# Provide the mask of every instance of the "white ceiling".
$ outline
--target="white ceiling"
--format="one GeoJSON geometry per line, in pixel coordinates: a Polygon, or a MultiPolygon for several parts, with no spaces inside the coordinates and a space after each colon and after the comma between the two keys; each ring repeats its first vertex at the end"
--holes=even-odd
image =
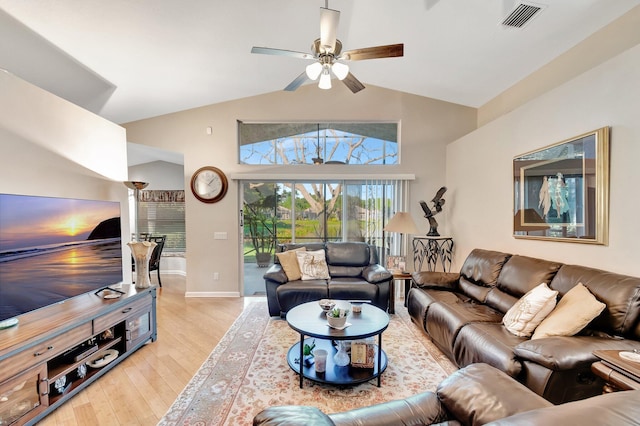
{"type": "MultiPolygon", "coordinates": [[[[307,61],[295,58],[250,54],[251,46],[264,46],[308,52],[313,40],[319,36],[319,9],[325,2],[320,0],[0,0],[0,67],[118,123],[122,123],[191,108],[280,90],[303,71],[307,61]]],[[[350,63],[352,73],[364,83],[475,107],[480,106],[640,3],[640,0],[540,0],[546,7],[523,29],[505,28],[499,24],[517,2],[509,0],[330,0],[329,7],[342,11],[338,35],[346,50],[385,44],[405,43],[404,57],[350,63]]]]}

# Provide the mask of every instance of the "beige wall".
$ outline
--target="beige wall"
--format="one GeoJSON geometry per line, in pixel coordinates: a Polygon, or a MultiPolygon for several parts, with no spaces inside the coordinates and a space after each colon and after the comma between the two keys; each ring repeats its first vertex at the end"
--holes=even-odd
{"type": "MultiPolygon", "coordinates": [[[[127,190],[122,181],[126,179],[126,142],[124,129],[91,113],[7,73],[0,72],[0,147],[0,193],[117,201],[121,202],[121,213],[123,241],[128,241],[129,230],[127,190]],[[96,170],[87,167],[96,163],[96,154],[102,154],[103,160],[96,170]],[[108,179],[104,176],[110,176],[118,180],[108,179]]],[[[124,281],[131,282],[131,259],[123,255],[124,281]]],[[[127,253],[128,247],[123,247],[123,253],[127,253]]]]}
{"type": "Polygon", "coordinates": [[[136,181],[148,182],[149,186],[145,190],[185,190],[184,173],[184,168],[182,165],[163,161],[154,161],[129,167],[129,180],[136,181]]]}
{"type": "Polygon", "coordinates": [[[279,178],[285,174],[293,176],[290,168],[238,165],[237,120],[265,121],[398,120],[401,124],[401,165],[372,167],[354,166],[297,166],[294,170],[297,176],[322,173],[337,178],[351,174],[402,173],[415,174],[416,179],[411,186],[411,211],[421,230],[426,233],[428,227],[426,221],[422,219],[417,199],[430,199],[438,188],[444,184],[446,144],[473,130],[476,122],[476,109],[370,86],[355,96],[341,84],[328,91],[319,90],[315,85],[303,86],[294,93],[284,91],[209,106],[126,124],[128,141],[183,153],[185,169],[187,245],[187,294],[192,295],[237,295],[241,288],[239,271],[240,233],[238,214],[238,181],[231,181],[229,191],[223,200],[215,204],[204,204],[196,200],[187,188],[193,171],[204,165],[212,165],[220,168],[228,175],[259,173],[279,178]],[[228,233],[228,240],[213,240],[213,234],[220,231],[228,233]],[[220,272],[220,281],[213,281],[213,272],[220,272]],[[213,127],[212,135],[206,135],[206,127],[213,127]]]}
{"type": "Polygon", "coordinates": [[[640,234],[638,186],[640,182],[640,121],[638,113],[640,109],[640,44],[628,50],[450,144],[447,148],[447,171],[449,226],[457,243],[456,260],[458,268],[471,249],[479,247],[591,266],[638,276],[638,241],[640,234]],[[513,215],[512,162],[514,156],[605,126],[611,126],[609,246],[522,240],[512,238],[513,215]]]}
{"type": "Polygon", "coordinates": [[[0,86],[2,95],[0,101],[0,127],[28,141],[109,179],[124,181],[127,176],[127,155],[124,129],[63,99],[49,93],[5,71],[0,69],[0,86]]]}

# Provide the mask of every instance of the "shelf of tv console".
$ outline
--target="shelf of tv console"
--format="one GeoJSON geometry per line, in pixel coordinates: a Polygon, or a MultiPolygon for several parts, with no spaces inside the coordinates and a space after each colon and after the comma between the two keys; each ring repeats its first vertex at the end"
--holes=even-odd
{"type": "MultiPolygon", "coordinates": [[[[59,394],[50,391],[49,396],[49,405],[52,406],[67,395],[72,395],[92,382],[112,368],[121,360],[115,359],[111,363],[99,368],[87,368],[86,374],[83,378],[71,381],[70,385],[63,393],[59,394]]],[[[85,364],[88,360],[121,342],[123,338],[119,337],[100,347],[98,351],[84,359],[55,369],[55,375],[49,379],[50,387],[52,387],[56,380],[76,370],[80,365],[85,364]]]]}
{"type": "Polygon", "coordinates": [[[20,316],[19,324],[13,328],[0,330],[0,393],[13,382],[15,377],[36,377],[30,372],[42,365],[44,373],[36,380],[24,382],[35,387],[34,392],[40,399],[33,410],[24,412],[14,425],[32,425],[110,370],[150,340],[155,341],[157,336],[156,313],[156,288],[137,289],[132,285],[123,284],[121,288],[124,294],[116,299],[104,299],[90,292],[20,316]],[[100,368],[87,367],[86,376],[79,378],[77,368],[109,349],[116,349],[120,353],[113,361],[100,368]],[[98,346],[96,351],[81,359],[69,358],[68,351],[86,344],[94,339],[98,346]],[[142,317],[149,321],[144,332],[129,340],[128,322],[135,322],[142,317]],[[54,382],[63,376],[67,377],[68,385],[61,394],[55,389],[54,382]],[[113,338],[101,338],[106,328],[113,328],[113,338]]]}
{"type": "MultiPolygon", "coordinates": [[[[58,361],[54,360],[48,365],[48,375],[49,382],[54,382],[61,377],[66,375],[75,370],[80,366],[87,363],[88,360],[93,358],[116,345],[122,341],[122,336],[110,340],[98,343],[98,350],[84,358],[78,361],[70,363],[62,360],[58,361]]],[[[88,370],[86,378],[91,374],[88,370]]]]}

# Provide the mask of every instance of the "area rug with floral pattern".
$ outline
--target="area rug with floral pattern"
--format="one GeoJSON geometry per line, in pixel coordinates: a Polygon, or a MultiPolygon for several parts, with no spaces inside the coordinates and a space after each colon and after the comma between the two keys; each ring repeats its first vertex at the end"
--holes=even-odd
{"type": "Polygon", "coordinates": [[[454,371],[455,367],[411,321],[406,309],[401,307],[391,318],[389,326],[383,334],[383,347],[388,357],[388,368],[382,373],[381,387],[377,387],[377,379],[354,386],[335,386],[316,383],[305,379],[303,390],[299,386],[299,376],[290,369],[286,359],[289,348],[299,340],[299,335],[289,327],[285,320],[269,317],[265,301],[251,303],[237,319],[161,420],[158,425],[251,425],[253,417],[264,408],[276,405],[304,405],[315,406],[327,413],[342,411],[406,397],[416,393],[435,389],[440,381],[454,371]]]}

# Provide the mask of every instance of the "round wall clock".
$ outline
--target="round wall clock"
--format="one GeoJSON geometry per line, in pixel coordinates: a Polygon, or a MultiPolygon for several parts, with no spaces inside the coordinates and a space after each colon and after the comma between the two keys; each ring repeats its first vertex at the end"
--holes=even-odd
{"type": "Polygon", "coordinates": [[[199,200],[206,203],[214,203],[220,201],[226,194],[228,187],[228,182],[224,173],[218,168],[211,166],[206,166],[197,170],[193,175],[191,179],[191,190],[194,196],[199,200]]]}

